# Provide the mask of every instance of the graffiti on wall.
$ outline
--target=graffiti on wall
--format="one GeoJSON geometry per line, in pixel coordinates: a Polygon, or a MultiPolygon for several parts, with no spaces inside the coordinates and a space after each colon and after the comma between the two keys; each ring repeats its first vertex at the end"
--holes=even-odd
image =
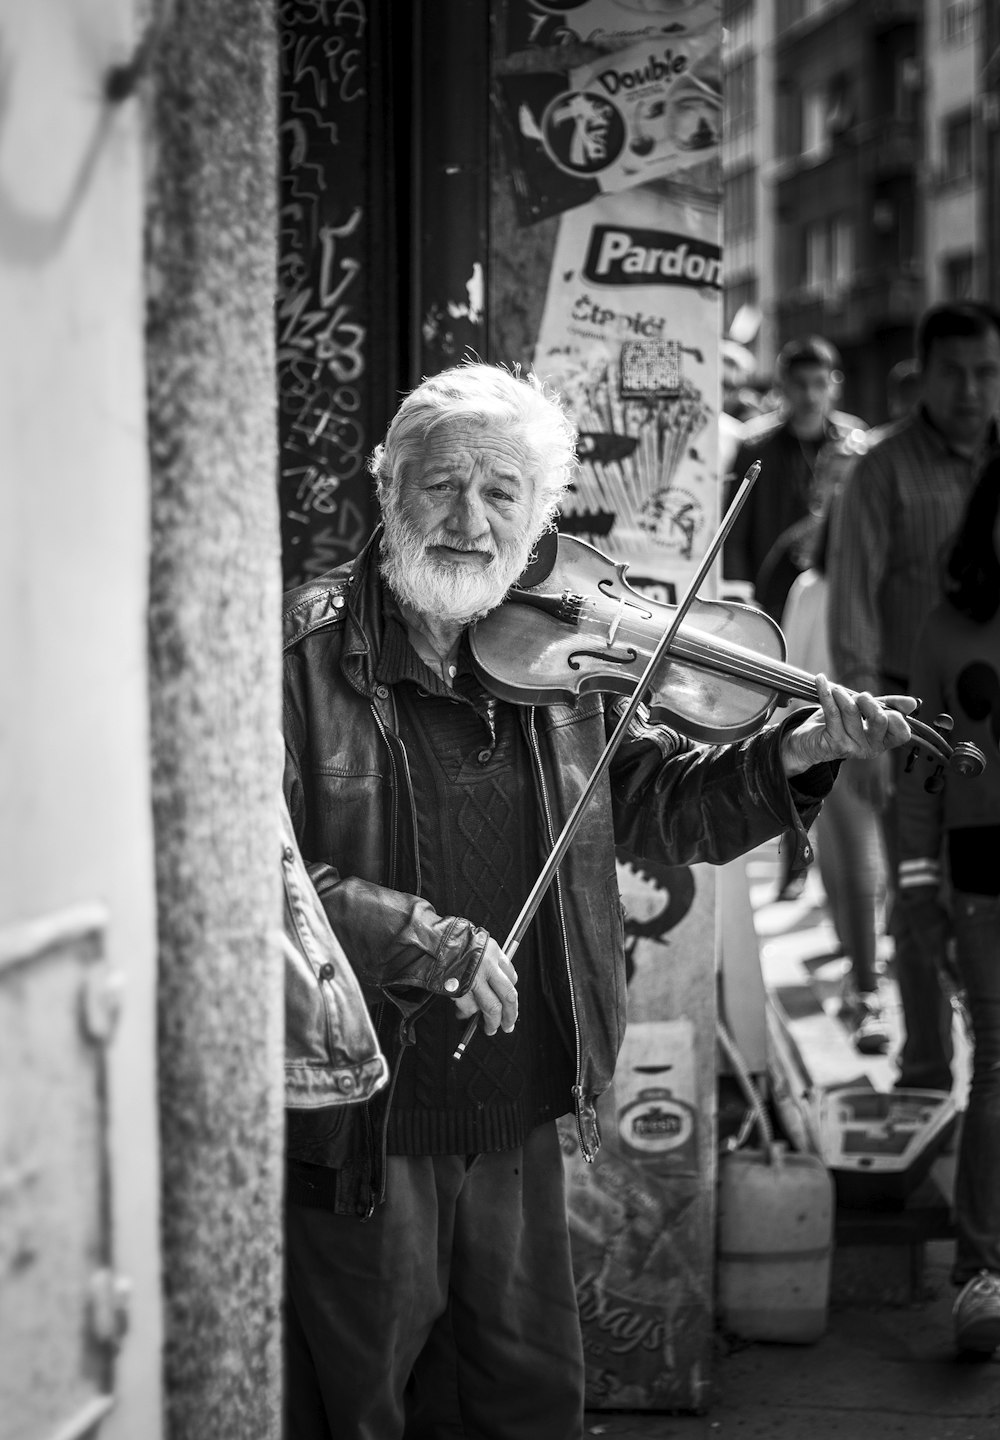
{"type": "Polygon", "coordinates": [[[279,8],[281,185],[276,320],[280,453],[279,488],[286,587],[297,584],[354,556],[361,547],[371,524],[370,487],[365,467],[370,434],[368,299],[371,226],[366,204],[369,158],[366,87],[368,18],[365,0],[284,0],[279,8]]]}

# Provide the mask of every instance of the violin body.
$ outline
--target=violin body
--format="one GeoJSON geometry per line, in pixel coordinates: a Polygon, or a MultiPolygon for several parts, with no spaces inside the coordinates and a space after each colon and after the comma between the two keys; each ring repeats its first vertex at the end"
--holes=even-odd
{"type": "MultiPolygon", "coordinates": [[[[469,634],[473,659],[485,686],[502,699],[521,704],[571,703],[583,693],[601,691],[633,696],[641,681],[648,692],[641,697],[653,716],[694,739],[724,744],[755,733],[770,717],[775,707],[793,697],[817,703],[816,677],[785,662],[785,642],[780,628],[762,611],[737,603],[691,599],[678,626],[678,608],[644,597],[626,582],[627,568],[574,536],[552,535],[502,605],[480,620],[469,634]],[[660,659],[657,649],[671,635],[660,659]]],[[[951,746],[944,737],[953,725],[950,716],[940,716],[929,726],[911,716],[906,717],[914,742],[941,763],[926,787],[939,788],[944,767],[964,776],[981,774],[986,758],[970,741],[951,746]]]]}
{"type": "MultiPolygon", "coordinates": [[[[626,581],[627,565],[609,559],[592,546],[572,536],[560,535],[551,567],[543,580],[528,589],[513,592],[505,604],[479,621],[470,634],[471,652],[485,685],[500,698],[523,704],[569,703],[592,690],[631,695],[676,609],[638,593],[626,581]]],[[[729,669],[734,647],[753,661],[782,662],[786,653],[782,632],[769,616],[749,606],[695,598],[648,694],[643,697],[653,716],[697,740],[733,741],[754,733],[769,718],[780,698],[780,689],[711,666],[714,654],[729,669]],[[681,654],[685,650],[697,656],[697,663],[681,654]]]]}

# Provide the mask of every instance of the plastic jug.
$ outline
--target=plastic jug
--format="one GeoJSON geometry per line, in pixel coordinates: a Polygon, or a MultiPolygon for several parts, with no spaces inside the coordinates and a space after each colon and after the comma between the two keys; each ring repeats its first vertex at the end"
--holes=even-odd
{"type": "Polygon", "coordinates": [[[738,1150],[720,1157],[717,1246],[717,1291],[719,1318],[725,1329],[745,1339],[805,1343],[816,1342],[826,1329],[835,1215],[834,1184],[824,1164],[814,1155],[789,1153],[785,1144],[772,1141],[767,1148],[738,1150]]]}

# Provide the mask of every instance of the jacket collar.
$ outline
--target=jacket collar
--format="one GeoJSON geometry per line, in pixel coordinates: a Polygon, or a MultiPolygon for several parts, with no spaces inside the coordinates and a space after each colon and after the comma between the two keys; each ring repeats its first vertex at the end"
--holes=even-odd
{"type": "Polygon", "coordinates": [[[351,584],[347,599],[344,642],[341,654],[341,667],[347,679],[358,692],[370,698],[377,684],[376,671],[383,638],[384,624],[382,610],[383,585],[379,568],[379,554],[383,528],[380,523],[351,566],[351,584]]]}
{"type": "Polygon", "coordinates": [[[360,553],[352,560],[290,591],[284,598],[282,621],[283,648],[287,651],[316,631],[343,626],[341,666],[352,687],[369,697],[376,686],[375,669],[382,639],[382,585],[377,562],[382,528],[378,526],[360,553]]]}

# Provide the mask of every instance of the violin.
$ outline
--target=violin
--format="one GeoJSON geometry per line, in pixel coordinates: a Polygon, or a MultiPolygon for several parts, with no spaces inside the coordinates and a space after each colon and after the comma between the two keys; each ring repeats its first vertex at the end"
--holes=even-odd
{"type": "MultiPolygon", "coordinates": [[[[626,583],[627,568],[579,539],[552,531],[540,538],[531,562],[503,603],[470,630],[470,650],[481,680],[500,698],[523,704],[566,702],[593,690],[629,695],[614,731],[563,826],[504,943],[504,954],[512,958],[640,704],[693,738],[724,742],[743,738],[763,725],[779,702],[794,698],[818,700],[815,676],[785,663],[784,636],[769,616],[746,605],[700,599],[697,593],[762,468],[759,461],[752,464],[677,607],[642,597],[626,583]]],[[[910,769],[921,746],[939,761],[925,788],[940,790],[945,767],[965,776],[981,775],[986,763],[983,753],[969,741],[952,747],[944,737],[954,722],[944,714],[931,727],[906,716],[915,745],[906,762],[910,769]]],[[[469,1021],[452,1057],[460,1060],[477,1029],[478,1011],[469,1021]]]]}
{"type": "MultiPolygon", "coordinates": [[[[553,533],[544,536],[533,562],[501,606],[479,621],[470,633],[471,654],[483,683],[500,698],[520,704],[569,703],[592,690],[631,695],[675,614],[675,607],[643,596],[627,583],[627,564],[615,562],[578,537],[553,533]]],[[[693,598],[643,698],[652,715],[698,741],[731,742],[755,733],[778,707],[793,698],[818,702],[815,676],[785,662],[785,641],[779,626],[765,612],[734,602],[693,598]]],[[[932,726],[906,716],[915,744],[940,762],[931,788],[940,788],[942,770],[973,777],[985,769],[985,756],[972,742],[948,743],[952,717],[941,715],[932,726]]]]}

